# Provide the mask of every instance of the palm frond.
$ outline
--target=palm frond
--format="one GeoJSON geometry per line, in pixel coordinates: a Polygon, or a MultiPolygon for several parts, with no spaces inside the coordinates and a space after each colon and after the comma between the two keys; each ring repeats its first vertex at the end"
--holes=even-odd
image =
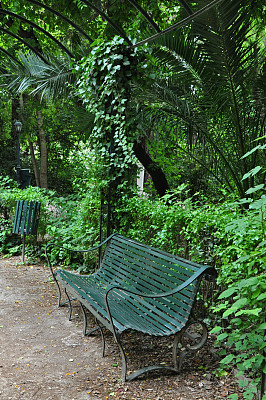
{"type": "Polygon", "coordinates": [[[21,64],[13,65],[6,74],[2,75],[1,77],[6,80],[6,88],[13,92],[22,93],[29,89],[33,95],[40,94],[41,98],[46,97],[51,99],[55,99],[62,96],[68,96],[73,90],[73,86],[75,83],[75,78],[70,67],[68,58],[57,58],[54,56],[46,56],[47,62],[46,62],[35,54],[30,52],[25,54],[21,53],[18,54],[21,64]]]}
{"type": "Polygon", "coordinates": [[[265,78],[266,74],[265,61],[265,50],[259,45],[256,24],[253,14],[252,1],[230,0],[221,3],[218,7],[203,15],[192,23],[190,27],[177,32],[166,35],[158,39],[153,49],[153,55],[157,69],[157,80],[151,88],[139,94],[141,100],[153,115],[166,120],[169,127],[169,118],[174,122],[182,120],[184,125],[180,128],[185,132],[192,125],[195,131],[200,133],[208,145],[213,155],[220,160],[219,166],[220,174],[228,186],[233,183],[237,188],[239,193],[244,197],[246,183],[241,181],[243,175],[255,162],[255,153],[253,160],[243,160],[242,156],[252,148],[254,141],[261,133],[262,126],[265,122],[265,78]]]}

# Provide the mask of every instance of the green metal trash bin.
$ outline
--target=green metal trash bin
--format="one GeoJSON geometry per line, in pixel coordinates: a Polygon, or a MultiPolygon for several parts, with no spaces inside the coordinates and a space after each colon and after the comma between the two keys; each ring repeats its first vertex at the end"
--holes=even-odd
{"type": "Polygon", "coordinates": [[[22,189],[25,189],[30,186],[31,178],[31,170],[29,169],[20,169],[20,183],[19,187],[22,189]]]}
{"type": "Polygon", "coordinates": [[[26,235],[37,235],[38,224],[39,220],[40,208],[41,203],[39,202],[23,200],[18,200],[16,205],[16,209],[14,223],[12,233],[20,235],[23,235],[23,240],[22,259],[24,263],[25,251],[25,241],[26,235]]]}

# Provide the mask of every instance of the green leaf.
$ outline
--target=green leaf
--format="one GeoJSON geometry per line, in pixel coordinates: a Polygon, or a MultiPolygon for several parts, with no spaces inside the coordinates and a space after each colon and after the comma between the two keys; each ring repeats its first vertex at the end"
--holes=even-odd
{"type": "Polygon", "coordinates": [[[266,292],[262,293],[257,297],[257,299],[258,301],[266,299],[266,292]]]}
{"type": "Polygon", "coordinates": [[[223,328],[221,326],[217,326],[213,328],[210,332],[211,333],[219,333],[223,328]]]}
{"type": "Polygon", "coordinates": [[[228,396],[228,399],[235,400],[236,400],[238,399],[238,395],[236,394],[232,394],[228,396]]]}
{"type": "Polygon", "coordinates": [[[257,308],[253,310],[242,310],[237,312],[236,315],[236,316],[245,315],[252,315],[259,316],[259,314],[262,310],[262,308],[257,308]]]}
{"type": "Polygon", "coordinates": [[[251,170],[243,176],[242,181],[250,177],[251,176],[253,176],[257,174],[262,168],[263,167],[257,166],[251,170]]]}
{"type": "Polygon", "coordinates": [[[250,278],[241,280],[238,284],[238,288],[240,289],[245,288],[247,288],[251,286],[257,285],[259,281],[258,277],[252,277],[250,278]]]}
{"type": "Polygon", "coordinates": [[[261,148],[265,146],[258,145],[251,150],[245,154],[243,155],[245,156],[240,157],[243,159],[254,153],[256,150],[261,149],[263,149],[261,148]]]}
{"type": "Polygon", "coordinates": [[[223,359],[222,359],[221,363],[222,361],[222,364],[228,364],[234,360],[235,356],[231,354],[230,354],[227,356],[223,359]]]}
{"type": "Polygon", "coordinates": [[[265,322],[260,325],[258,327],[259,330],[265,330],[266,328],[266,322],[265,322]]]}
{"type": "Polygon", "coordinates": [[[221,293],[219,297],[218,298],[220,299],[227,298],[231,296],[237,291],[237,287],[232,287],[228,289],[221,293]]]}
{"type": "Polygon", "coordinates": [[[227,333],[223,333],[219,335],[218,334],[217,340],[221,341],[227,338],[228,336],[228,334],[227,333]]]}
{"type": "Polygon", "coordinates": [[[248,194],[251,194],[257,191],[262,189],[264,186],[264,184],[258,184],[260,185],[256,185],[255,187],[249,189],[244,193],[248,194]]]}
{"type": "Polygon", "coordinates": [[[240,380],[239,383],[239,387],[244,387],[248,386],[249,381],[246,379],[242,380],[240,380]]]}
{"type": "Polygon", "coordinates": [[[257,200],[250,204],[249,208],[252,209],[257,209],[257,210],[262,208],[262,207],[266,205],[266,196],[264,195],[262,195],[260,199],[257,200]]]}
{"type": "MultiPolygon", "coordinates": [[[[230,308],[223,313],[223,318],[225,318],[230,315],[237,312],[237,311],[248,303],[248,299],[246,298],[243,298],[239,299],[234,303],[233,304],[230,308]]],[[[235,315],[238,316],[238,314],[235,315]]]]}

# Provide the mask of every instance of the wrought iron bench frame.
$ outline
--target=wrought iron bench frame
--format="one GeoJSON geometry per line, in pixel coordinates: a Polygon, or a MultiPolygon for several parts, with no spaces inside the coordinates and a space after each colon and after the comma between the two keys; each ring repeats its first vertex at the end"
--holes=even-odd
{"type": "Polygon", "coordinates": [[[208,333],[207,328],[203,321],[194,319],[192,311],[201,280],[204,275],[208,279],[215,279],[217,275],[215,268],[206,265],[202,265],[189,261],[135,241],[114,233],[99,245],[89,250],[72,250],[54,243],[48,244],[45,250],[48,264],[59,291],[58,307],[67,303],[61,301],[61,291],[60,284],[64,288],[70,308],[70,319],[72,311],[70,296],[79,301],[84,319],[83,333],[88,336],[100,328],[103,340],[103,357],[105,350],[105,344],[103,327],[111,331],[120,350],[122,361],[122,381],[130,381],[146,372],[157,369],[166,369],[178,373],[186,356],[194,354],[203,347],[207,339],[208,333]],[[157,336],[174,336],[173,351],[173,367],[159,364],[146,367],[138,370],[127,376],[127,358],[120,339],[120,334],[129,329],[157,336]],[[61,269],[54,270],[51,264],[48,250],[53,246],[74,252],[86,253],[105,246],[104,255],[99,268],[96,272],[89,275],[82,275],[61,269]],[[95,318],[97,326],[86,333],[87,319],[85,309],[89,310],[95,318]],[[199,327],[200,333],[194,330],[199,327]],[[178,356],[178,350],[181,345],[181,350],[178,356]]]}

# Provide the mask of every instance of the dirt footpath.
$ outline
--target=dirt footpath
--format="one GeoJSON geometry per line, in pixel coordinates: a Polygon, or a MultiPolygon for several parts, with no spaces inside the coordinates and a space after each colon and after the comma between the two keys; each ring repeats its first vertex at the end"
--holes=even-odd
{"type": "MultiPolygon", "coordinates": [[[[237,393],[242,398],[234,378],[230,376],[220,379],[216,378],[213,372],[216,366],[214,361],[210,356],[210,349],[206,348],[199,359],[189,361],[180,375],[169,373],[153,374],[129,383],[121,383],[120,378],[121,371],[120,362],[120,355],[111,335],[107,335],[107,357],[102,358],[101,338],[99,332],[94,336],[82,337],[82,320],[79,307],[74,307],[74,315],[72,321],[68,321],[68,307],[57,308],[57,286],[51,282],[49,270],[41,264],[29,265],[21,265],[21,257],[13,257],[8,259],[0,259],[0,400],[111,400],[115,399],[136,400],[214,400],[227,399],[230,394],[237,393]]],[[[155,351],[159,357],[160,361],[167,357],[171,363],[171,348],[172,338],[164,338],[160,351],[158,338],[152,342],[152,337],[129,333],[125,340],[132,364],[133,370],[140,367],[139,362],[148,363],[155,351]]],[[[93,321],[89,321],[92,327],[93,321]]]]}
{"type": "Polygon", "coordinates": [[[20,258],[14,258],[0,261],[0,400],[27,400],[33,399],[44,400],[90,400],[96,398],[90,394],[92,390],[90,383],[98,380],[99,370],[106,361],[101,356],[101,343],[99,338],[93,337],[88,340],[82,336],[81,329],[76,326],[82,324],[79,318],[77,323],[67,320],[67,309],[57,308],[56,286],[48,280],[48,270],[41,266],[34,266],[14,265],[20,258]]]}

